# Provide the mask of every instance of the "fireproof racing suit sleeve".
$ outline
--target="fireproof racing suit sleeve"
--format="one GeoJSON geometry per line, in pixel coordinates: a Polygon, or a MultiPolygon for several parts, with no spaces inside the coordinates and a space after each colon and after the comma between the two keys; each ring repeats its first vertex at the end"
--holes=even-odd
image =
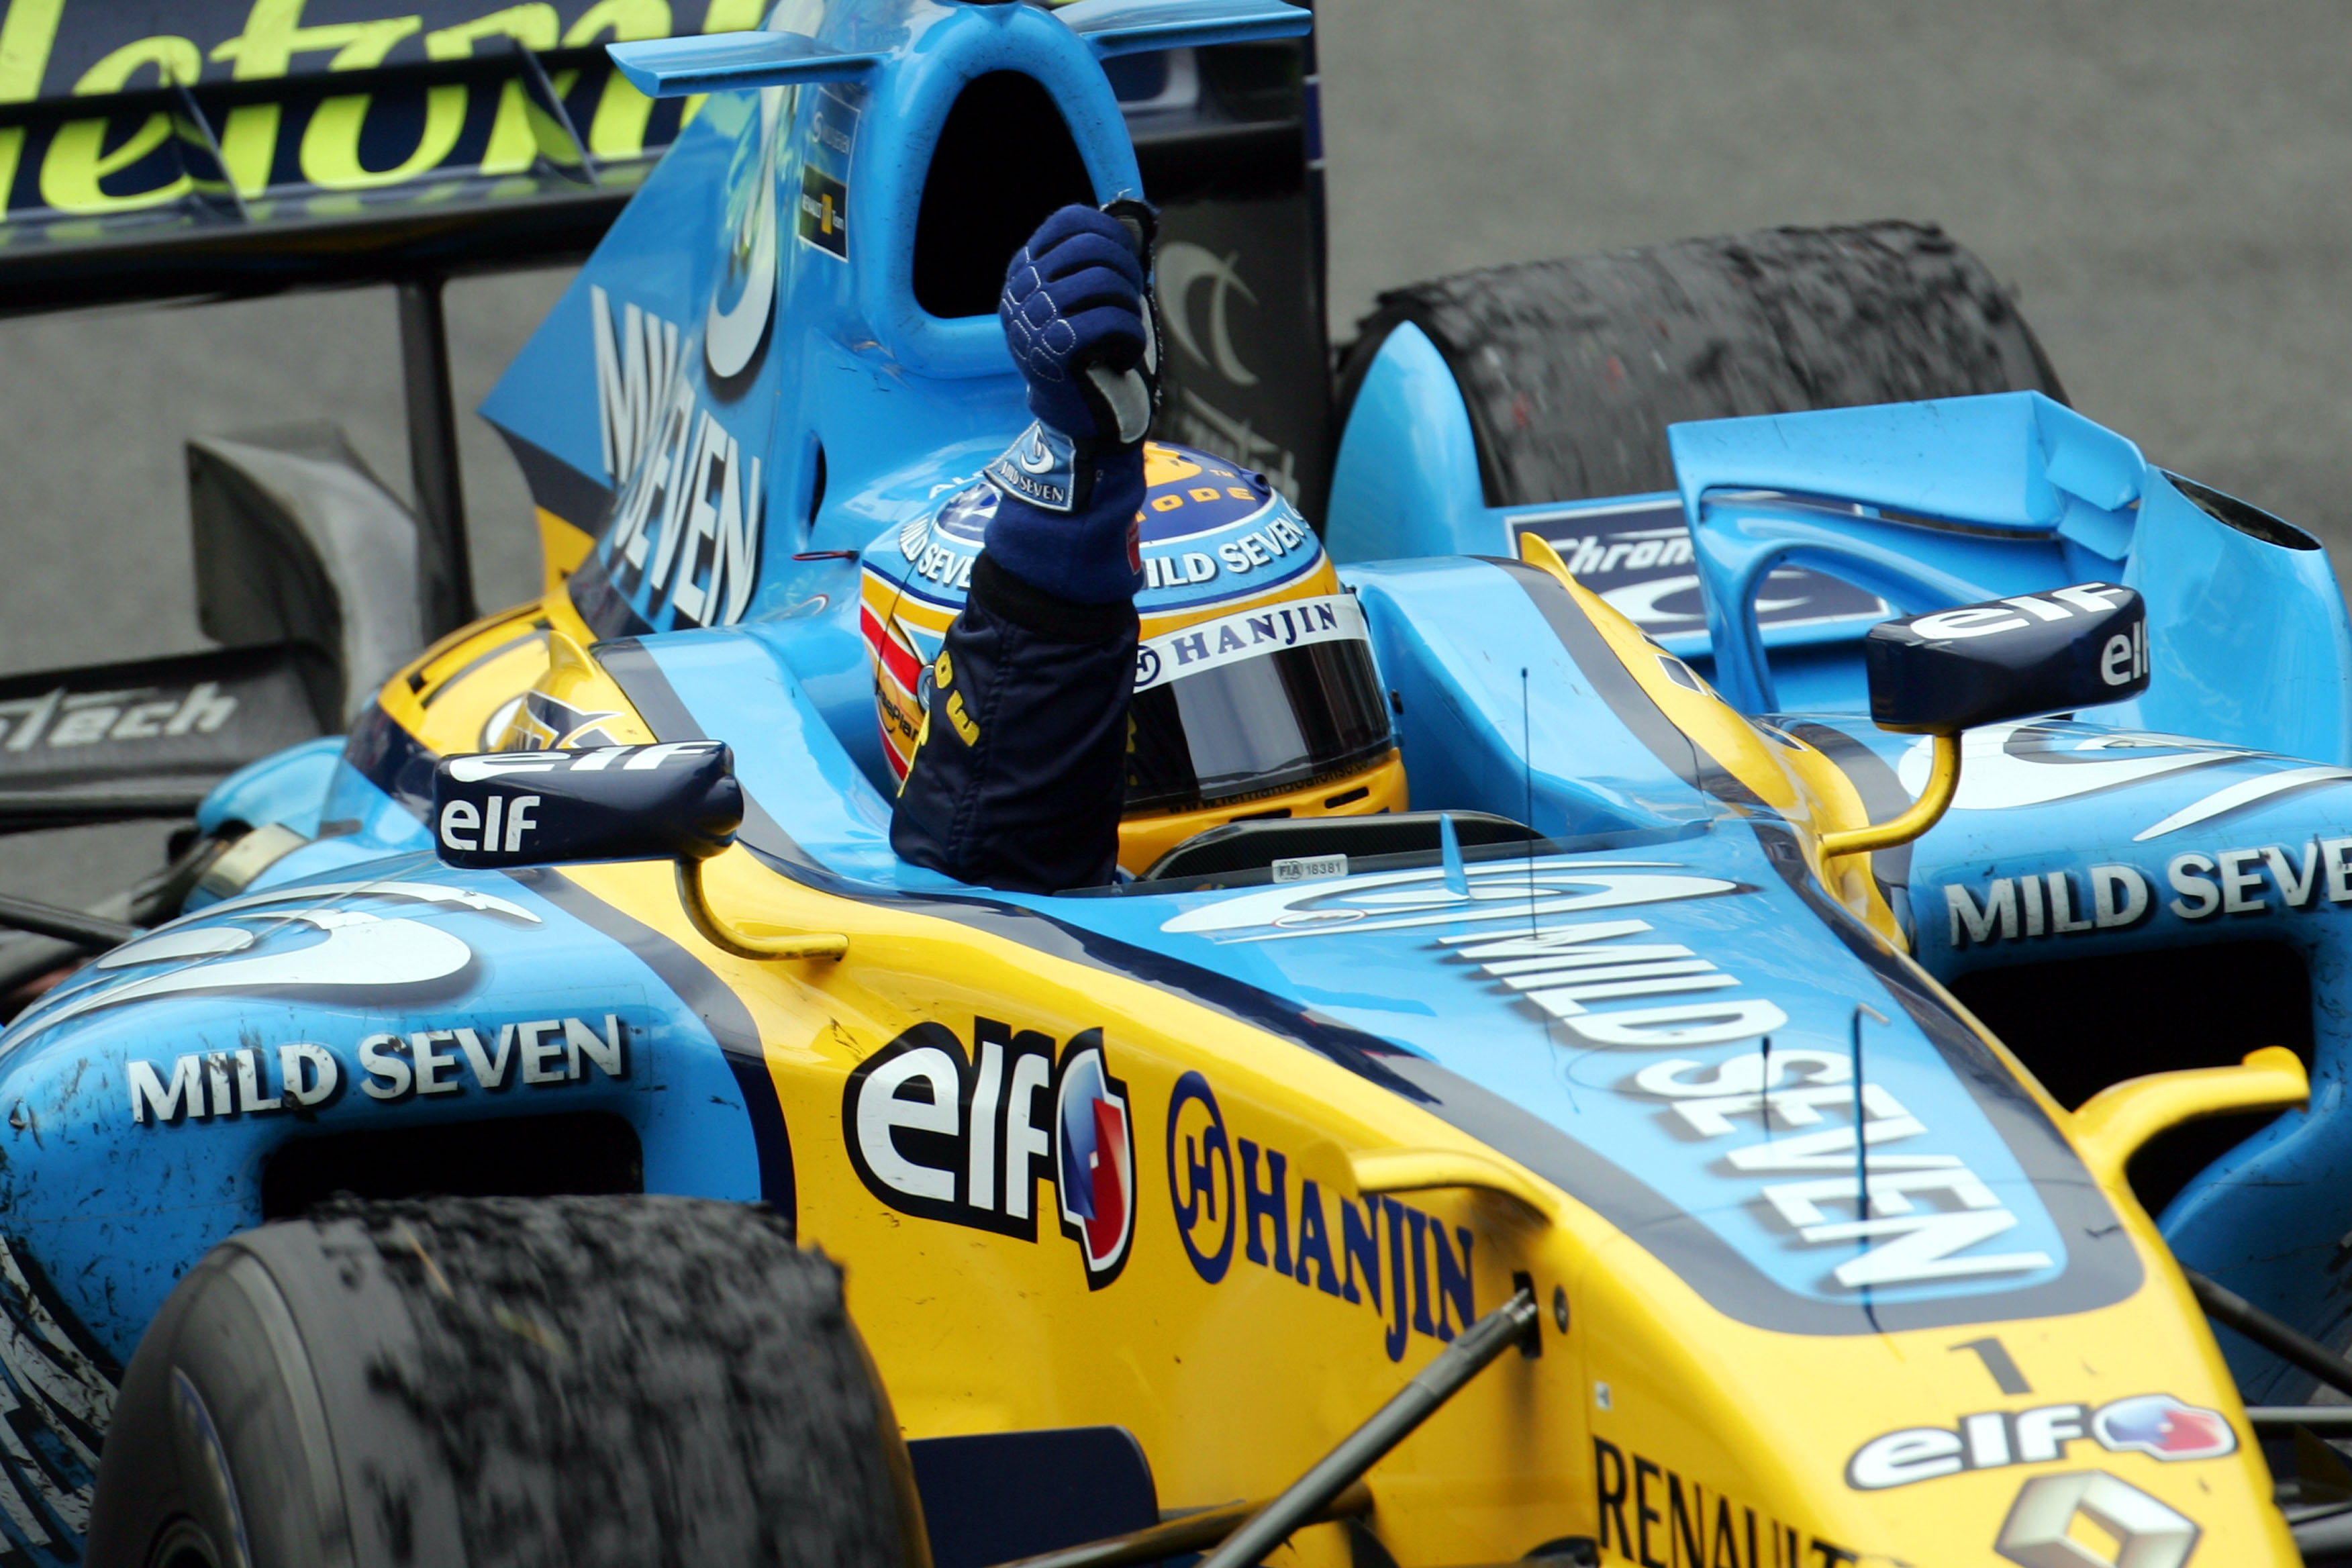
{"type": "Polygon", "coordinates": [[[1126,721],[1136,657],[1139,622],[1131,600],[1090,605],[1062,598],[1023,581],[983,552],[974,565],[969,597],[932,666],[932,692],[922,732],[895,812],[890,842],[900,858],[975,883],[1015,891],[1049,892],[1109,883],[1116,863],[1126,748],[1126,721]]]}
{"type": "Polygon", "coordinates": [[[1010,262],[999,314],[1037,420],[984,473],[999,495],[962,609],[933,665],[926,716],[893,816],[892,847],[902,858],[977,884],[1037,893],[1105,884],[1115,873],[1138,633],[1133,597],[1142,581],[1139,532],[1144,490],[1141,443],[1157,383],[1149,280],[1152,230],[1150,209],[1124,202],[1107,212],[1070,205],[1053,214],[1010,262]],[[1096,370],[1132,379],[1137,397],[1123,400],[1096,370]]]}

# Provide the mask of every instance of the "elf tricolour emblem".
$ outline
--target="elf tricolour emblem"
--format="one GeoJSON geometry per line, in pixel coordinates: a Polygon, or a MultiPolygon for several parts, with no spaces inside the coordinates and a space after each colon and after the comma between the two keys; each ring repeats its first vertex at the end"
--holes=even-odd
{"type": "Polygon", "coordinates": [[[1131,1121],[1122,1086],[1108,1076],[1097,1030],[1075,1040],[1062,1065],[1057,1094],[1059,1195],[1064,1230],[1081,1245],[1091,1284],[1098,1286],[1115,1279],[1124,1262],[1132,1229],[1135,1166],[1131,1121]]]}

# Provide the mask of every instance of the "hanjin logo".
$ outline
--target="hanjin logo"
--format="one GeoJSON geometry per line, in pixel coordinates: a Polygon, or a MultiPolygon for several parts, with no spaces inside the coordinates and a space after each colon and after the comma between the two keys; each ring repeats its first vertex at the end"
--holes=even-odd
{"type": "Polygon", "coordinates": [[[1306,644],[1351,640],[1367,643],[1370,636],[1363,615],[1353,595],[1339,594],[1247,610],[1146,639],[1138,644],[1135,689],[1139,693],[1181,678],[1306,644]]]}

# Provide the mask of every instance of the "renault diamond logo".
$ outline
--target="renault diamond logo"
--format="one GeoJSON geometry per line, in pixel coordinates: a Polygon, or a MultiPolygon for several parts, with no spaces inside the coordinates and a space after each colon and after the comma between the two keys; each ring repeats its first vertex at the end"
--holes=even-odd
{"type": "Polygon", "coordinates": [[[1995,1544],[2000,1555],[2025,1568],[2182,1568],[2192,1553],[2200,1533],[2196,1524],[2164,1503],[2112,1475],[2100,1471],[2039,1476],[2022,1487],[1995,1544]]]}

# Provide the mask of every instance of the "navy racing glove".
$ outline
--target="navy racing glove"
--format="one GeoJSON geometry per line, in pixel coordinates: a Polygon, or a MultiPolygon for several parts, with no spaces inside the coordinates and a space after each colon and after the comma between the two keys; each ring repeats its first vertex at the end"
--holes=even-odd
{"type": "Polygon", "coordinates": [[[1144,493],[1141,440],[1150,422],[1157,385],[1157,339],[1148,283],[1154,215],[1139,202],[1118,202],[1105,211],[1072,205],[1051,215],[1011,261],[999,308],[1009,350],[1026,384],[1028,406],[1036,419],[984,472],[1003,498],[987,531],[986,552],[1007,572],[1051,595],[1081,605],[1131,600],[1141,581],[1137,521],[1144,493]]]}
{"type": "Polygon", "coordinates": [[[1028,385],[1028,407],[1041,422],[1073,440],[1129,446],[1140,441],[1150,417],[1157,356],[1147,302],[1150,210],[1138,202],[1113,204],[1126,217],[1073,204],[1051,215],[1011,261],[998,309],[1009,348],[1028,385]]]}

